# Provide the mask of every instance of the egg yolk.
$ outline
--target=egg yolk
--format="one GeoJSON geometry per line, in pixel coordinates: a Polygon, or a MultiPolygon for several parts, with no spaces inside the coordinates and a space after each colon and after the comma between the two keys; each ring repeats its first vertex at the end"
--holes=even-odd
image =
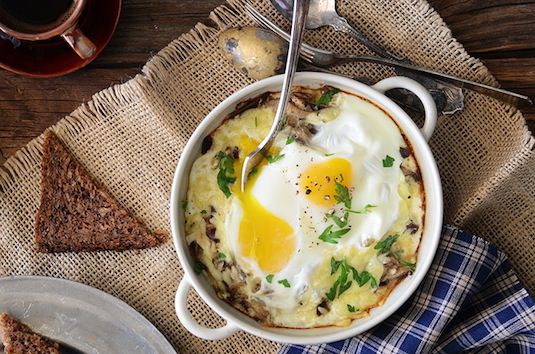
{"type": "Polygon", "coordinates": [[[251,259],[256,260],[260,269],[266,273],[275,273],[281,271],[286,265],[290,259],[295,249],[295,237],[292,227],[285,221],[274,215],[261,205],[252,194],[246,192],[240,198],[243,210],[243,216],[240,223],[239,240],[242,255],[251,259]]]}
{"type": "MultiPolygon", "coordinates": [[[[266,273],[275,273],[280,271],[284,268],[291,258],[296,246],[295,236],[292,227],[284,220],[276,216],[261,205],[251,192],[253,186],[256,180],[257,175],[250,176],[244,193],[242,193],[239,187],[241,182],[239,176],[233,191],[240,201],[242,207],[243,213],[239,228],[239,235],[238,240],[241,250],[241,254],[246,257],[256,261],[260,269],[266,273]]],[[[245,156],[251,152],[257,147],[259,142],[246,135],[242,135],[240,140],[239,145],[245,156]]],[[[242,160],[236,162],[240,177],[242,160]]],[[[260,168],[267,163],[263,161],[257,168],[260,168]]]]}
{"type": "Polygon", "coordinates": [[[351,165],[348,160],[341,158],[333,158],[322,162],[310,165],[306,170],[302,172],[299,181],[299,191],[310,201],[315,204],[320,206],[331,207],[338,203],[335,198],[336,193],[335,188],[335,181],[349,188],[351,187],[351,165]]]}
{"type": "Polygon", "coordinates": [[[245,134],[244,134],[240,136],[239,146],[242,151],[243,151],[243,156],[247,156],[248,155],[259,145],[260,141],[256,140],[245,134]]]}

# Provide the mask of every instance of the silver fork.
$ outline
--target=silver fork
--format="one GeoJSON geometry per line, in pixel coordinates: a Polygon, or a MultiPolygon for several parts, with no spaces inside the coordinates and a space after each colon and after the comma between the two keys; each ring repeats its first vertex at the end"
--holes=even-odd
{"type": "MultiPolygon", "coordinates": [[[[326,67],[349,62],[366,62],[379,64],[408,71],[414,74],[420,74],[429,78],[438,79],[447,83],[452,84],[459,88],[466,88],[506,102],[512,104],[517,104],[521,101],[531,104],[534,104],[529,97],[524,95],[457,77],[443,73],[386,58],[371,56],[349,55],[342,54],[314,47],[302,41],[300,55],[303,60],[308,63],[320,67],[326,67]]],[[[272,31],[288,42],[290,35],[263,15],[250,4],[245,3],[245,10],[250,17],[258,24],[272,31]]],[[[463,109],[461,104],[456,110],[463,109]]]]}

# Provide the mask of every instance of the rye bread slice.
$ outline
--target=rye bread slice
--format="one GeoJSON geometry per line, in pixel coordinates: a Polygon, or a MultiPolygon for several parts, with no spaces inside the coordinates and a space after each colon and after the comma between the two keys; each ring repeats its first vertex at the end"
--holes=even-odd
{"type": "Polygon", "coordinates": [[[14,318],[3,312],[0,316],[0,328],[3,332],[2,341],[5,347],[4,351],[7,354],[26,354],[30,353],[35,354],[59,354],[59,344],[48,338],[35,333],[27,326],[14,319],[14,318]]]}
{"type": "Polygon", "coordinates": [[[92,179],[86,170],[69,152],[57,136],[52,131],[46,131],[45,136],[43,158],[41,168],[41,203],[36,215],[35,236],[37,251],[46,253],[67,252],[71,251],[78,252],[86,251],[139,249],[157,246],[166,240],[167,236],[162,233],[152,233],[141,221],[134,217],[126,210],[107,192],[105,188],[92,179]]]}

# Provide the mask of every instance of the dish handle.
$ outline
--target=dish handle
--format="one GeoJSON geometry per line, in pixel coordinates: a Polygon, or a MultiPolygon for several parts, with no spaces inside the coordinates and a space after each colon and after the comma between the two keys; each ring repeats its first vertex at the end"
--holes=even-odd
{"type": "Polygon", "coordinates": [[[371,87],[382,93],[395,88],[401,88],[406,89],[414,93],[419,98],[423,105],[425,113],[425,119],[423,127],[420,130],[426,141],[429,141],[435,129],[437,121],[437,111],[436,106],[432,97],[425,87],[413,80],[405,77],[392,77],[381,80],[371,87]]]}
{"type": "Polygon", "coordinates": [[[189,291],[192,287],[188,277],[185,274],[178,287],[175,299],[175,308],[177,317],[184,327],[191,333],[198,337],[208,340],[217,340],[226,338],[239,331],[239,328],[227,322],[225,326],[218,328],[211,328],[205,327],[196,322],[191,315],[187,308],[187,298],[189,291]]]}

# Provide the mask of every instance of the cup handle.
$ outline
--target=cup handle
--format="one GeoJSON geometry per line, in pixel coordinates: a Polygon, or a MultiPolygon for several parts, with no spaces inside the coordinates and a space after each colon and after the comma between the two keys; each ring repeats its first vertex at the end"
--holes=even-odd
{"type": "Polygon", "coordinates": [[[185,275],[181,281],[178,288],[175,299],[175,308],[177,317],[185,328],[190,332],[196,336],[208,340],[217,340],[226,338],[239,331],[239,328],[227,322],[225,326],[218,328],[208,328],[200,325],[194,320],[187,308],[187,299],[188,293],[191,288],[191,284],[189,278],[185,275]]]}
{"type": "Polygon", "coordinates": [[[419,98],[423,105],[425,113],[425,119],[423,127],[420,130],[426,141],[429,141],[435,129],[437,121],[437,109],[434,101],[432,97],[425,87],[413,80],[405,77],[392,77],[381,80],[371,87],[382,93],[395,88],[404,88],[414,93],[419,98]]]}
{"type": "Polygon", "coordinates": [[[88,38],[83,34],[77,25],[76,25],[65,31],[61,36],[79,56],[80,58],[85,59],[89,59],[95,55],[97,49],[94,43],[88,38]]]}

